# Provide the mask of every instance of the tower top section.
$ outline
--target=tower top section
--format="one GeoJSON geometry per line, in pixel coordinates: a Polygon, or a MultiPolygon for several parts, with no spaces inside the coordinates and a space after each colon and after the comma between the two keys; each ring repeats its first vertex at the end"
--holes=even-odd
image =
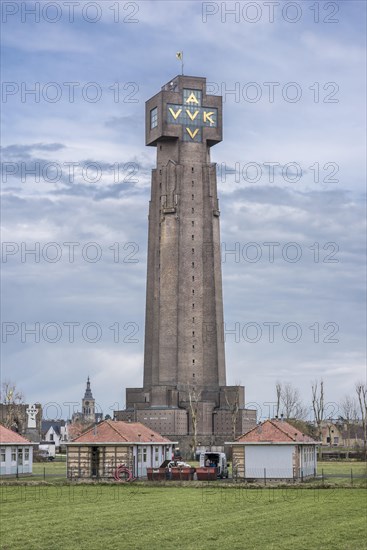
{"type": "Polygon", "coordinates": [[[146,145],[156,146],[159,141],[176,140],[191,143],[205,143],[210,147],[222,141],[222,96],[206,95],[206,78],[179,75],[163,86],[160,92],[146,102],[146,145]]]}
{"type": "Polygon", "coordinates": [[[90,381],[89,376],[88,376],[86,388],[85,395],[84,394],[84,399],[93,399],[93,397],[90,385],[90,381]]]}

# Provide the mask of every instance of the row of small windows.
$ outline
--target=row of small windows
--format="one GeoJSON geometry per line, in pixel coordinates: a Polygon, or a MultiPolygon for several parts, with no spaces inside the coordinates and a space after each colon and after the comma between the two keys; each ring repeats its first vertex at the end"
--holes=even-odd
{"type": "MultiPolygon", "coordinates": [[[[23,464],[23,459],[26,464],[29,460],[30,453],[29,448],[20,448],[12,447],[11,450],[11,461],[14,462],[18,462],[19,465],[23,464]]],[[[4,446],[0,450],[0,462],[5,464],[6,460],[6,450],[4,446]]]]}

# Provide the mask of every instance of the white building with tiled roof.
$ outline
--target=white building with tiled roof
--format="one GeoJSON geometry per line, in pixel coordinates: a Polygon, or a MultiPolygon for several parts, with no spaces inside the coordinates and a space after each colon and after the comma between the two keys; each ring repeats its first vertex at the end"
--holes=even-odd
{"type": "Polygon", "coordinates": [[[228,443],[232,446],[233,454],[233,468],[235,475],[247,479],[302,479],[315,476],[317,471],[317,445],[321,443],[316,441],[309,436],[301,432],[289,423],[282,420],[269,419],[239,437],[234,442],[228,443]]]}
{"type": "Polygon", "coordinates": [[[33,456],[33,446],[32,442],[15,432],[0,424],[0,472],[1,476],[13,475],[32,474],[33,456]]]}
{"type": "Polygon", "coordinates": [[[84,478],[107,479],[112,478],[117,468],[123,465],[130,470],[134,477],[146,477],[148,468],[157,468],[166,460],[171,460],[174,447],[176,443],[162,436],[150,428],[139,422],[130,422],[106,420],[101,422],[79,435],[72,441],[67,444],[67,474],[69,478],[84,478]]]}

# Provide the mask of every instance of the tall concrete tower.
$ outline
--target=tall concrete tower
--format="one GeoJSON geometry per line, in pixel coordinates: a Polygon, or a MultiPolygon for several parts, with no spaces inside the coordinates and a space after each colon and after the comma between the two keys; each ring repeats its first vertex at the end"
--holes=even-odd
{"type": "Polygon", "coordinates": [[[148,263],[147,274],[144,371],[143,388],[126,389],[126,411],[115,412],[118,418],[139,420],[166,435],[189,436],[194,433],[205,445],[231,436],[233,424],[241,434],[247,425],[253,425],[254,412],[244,410],[244,387],[226,387],[226,378],[220,245],[219,211],[215,165],[210,161],[210,148],[222,140],[222,97],[206,94],[206,79],[201,77],[177,76],[146,103],[146,145],[157,147],[157,166],[152,172],[151,200],[149,207],[148,263]]]}

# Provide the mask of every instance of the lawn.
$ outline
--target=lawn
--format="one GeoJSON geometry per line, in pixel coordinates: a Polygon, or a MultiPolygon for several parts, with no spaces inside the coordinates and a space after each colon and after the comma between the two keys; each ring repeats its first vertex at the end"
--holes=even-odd
{"type": "Polygon", "coordinates": [[[250,549],[259,550],[366,550],[366,492],[362,489],[247,489],[233,486],[227,487],[204,486],[200,488],[186,487],[154,487],[134,483],[130,485],[15,485],[2,487],[1,550],[29,549],[40,550],[55,548],[62,550],[144,550],[148,548],[154,550],[198,550],[210,548],[214,550],[250,549]]]}
{"type": "Polygon", "coordinates": [[[354,475],[367,475],[367,463],[360,461],[323,461],[318,463],[318,473],[320,476],[323,469],[325,475],[330,474],[337,474],[350,475],[352,469],[354,475]]]}

